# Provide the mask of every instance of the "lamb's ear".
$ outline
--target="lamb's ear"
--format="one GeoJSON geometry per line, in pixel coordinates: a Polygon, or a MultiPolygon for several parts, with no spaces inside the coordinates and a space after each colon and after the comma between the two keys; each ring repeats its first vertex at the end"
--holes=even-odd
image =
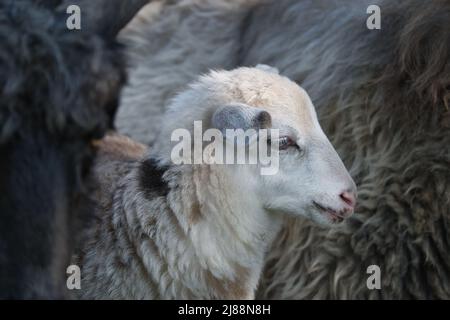
{"type": "Polygon", "coordinates": [[[265,71],[270,73],[279,74],[279,70],[276,68],[268,65],[262,64],[257,64],[255,68],[265,71]]]}
{"type": "Polygon", "coordinates": [[[64,0],[58,9],[61,11],[66,12],[68,6],[72,5],[76,5],[80,7],[81,19],[81,28],[82,32],[95,32],[107,39],[114,39],[120,31],[122,29],[126,26],[142,7],[152,0],[64,0]]]}
{"type": "Polygon", "coordinates": [[[218,108],[214,113],[212,117],[212,126],[217,129],[221,130],[224,135],[227,129],[244,129],[242,130],[253,129],[257,130],[260,129],[270,128],[272,120],[270,114],[266,111],[262,109],[241,104],[235,104],[231,105],[228,105],[218,108]]]}

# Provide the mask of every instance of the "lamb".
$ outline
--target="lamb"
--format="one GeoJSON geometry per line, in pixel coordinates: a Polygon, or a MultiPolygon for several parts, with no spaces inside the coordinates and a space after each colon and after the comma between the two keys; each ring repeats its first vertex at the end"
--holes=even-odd
{"type": "Polygon", "coordinates": [[[80,298],[147,299],[250,299],[254,298],[267,249],[279,230],[284,215],[303,216],[325,226],[334,226],[352,214],[356,198],[355,184],[320,127],[312,104],[306,92],[294,83],[270,69],[261,66],[257,68],[241,68],[230,71],[214,71],[202,77],[174,99],[164,116],[164,125],[152,150],[123,136],[110,136],[97,143],[99,152],[92,178],[98,185],[94,199],[97,204],[98,220],[88,232],[86,245],[73,259],[82,269],[80,298]],[[213,128],[223,131],[229,129],[268,128],[280,130],[279,145],[279,172],[272,175],[259,175],[259,165],[231,164],[173,164],[171,137],[173,131],[182,127],[192,133],[193,121],[202,121],[204,129],[213,128]]]}
{"type": "MultiPolygon", "coordinates": [[[[145,2],[128,0],[129,7],[117,14],[110,14],[121,7],[120,1],[108,1],[107,14],[102,16],[100,11],[96,12],[100,18],[92,14],[90,1],[45,1],[7,0],[0,2],[0,213],[0,299],[19,299],[41,298],[52,299],[69,297],[66,286],[66,271],[73,248],[79,240],[78,233],[89,219],[90,204],[87,197],[88,189],[86,182],[92,159],[96,155],[90,141],[102,137],[106,131],[112,128],[113,118],[118,104],[120,89],[125,81],[125,65],[121,50],[115,41],[115,35],[145,2]],[[78,4],[82,10],[82,31],[69,31],[66,26],[65,10],[68,4],[78,4]]],[[[97,5],[107,2],[96,0],[97,5]]]]}
{"type": "Polygon", "coordinates": [[[159,9],[161,14],[148,17],[124,35],[130,45],[129,55],[138,62],[118,112],[118,128],[135,138],[152,144],[160,125],[160,116],[168,98],[192,79],[199,70],[210,67],[233,67],[263,63],[273,65],[307,90],[317,108],[319,120],[357,183],[360,197],[355,215],[341,228],[324,230],[303,219],[287,220],[269,253],[267,264],[257,296],[261,298],[290,299],[450,299],[450,263],[448,258],[450,230],[450,174],[449,138],[450,134],[449,94],[450,54],[450,5],[448,1],[354,1],[260,0],[263,4],[234,6],[232,10],[219,6],[220,1],[185,0],[182,5],[168,5],[159,9]],[[366,8],[375,3],[381,8],[381,30],[366,29],[366,8]],[[366,268],[373,264],[381,267],[381,290],[368,290],[366,268]],[[145,77],[145,74],[159,75],[158,83],[164,82],[164,89],[148,90],[158,77],[145,77]],[[162,41],[147,41],[157,31],[162,41]],[[219,54],[211,55],[207,48],[221,48],[219,54]],[[176,20],[178,28],[165,28],[176,20]],[[154,105],[147,101],[161,102],[154,105]]]}

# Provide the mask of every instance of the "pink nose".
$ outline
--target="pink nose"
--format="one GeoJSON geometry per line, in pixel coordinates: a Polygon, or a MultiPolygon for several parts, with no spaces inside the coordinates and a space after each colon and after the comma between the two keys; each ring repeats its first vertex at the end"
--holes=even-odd
{"type": "Polygon", "coordinates": [[[354,209],[354,208],[356,204],[356,195],[354,192],[350,192],[346,191],[340,194],[340,198],[349,206],[352,208],[350,209],[354,209]]]}

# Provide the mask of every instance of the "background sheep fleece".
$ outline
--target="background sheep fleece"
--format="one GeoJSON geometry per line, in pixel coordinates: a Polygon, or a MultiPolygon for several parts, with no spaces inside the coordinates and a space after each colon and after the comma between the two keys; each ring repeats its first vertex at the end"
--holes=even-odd
{"type": "Polygon", "coordinates": [[[303,220],[288,221],[270,253],[259,296],[263,298],[450,298],[450,194],[450,109],[450,2],[439,0],[426,2],[415,0],[398,2],[386,1],[378,3],[382,11],[382,30],[369,30],[365,27],[367,6],[378,1],[263,1],[269,3],[250,7],[237,2],[205,1],[190,0],[167,6],[158,4],[131,25],[122,39],[132,47],[129,53],[135,62],[130,85],[125,91],[117,122],[119,129],[144,142],[152,143],[163,108],[170,97],[198,74],[212,67],[231,67],[264,63],[278,67],[282,73],[296,80],[310,93],[325,130],[358,184],[359,198],[355,216],[344,227],[329,231],[318,228],[303,220]],[[366,286],[366,268],[372,264],[380,265],[382,273],[382,289],[369,291],[366,286]]]}

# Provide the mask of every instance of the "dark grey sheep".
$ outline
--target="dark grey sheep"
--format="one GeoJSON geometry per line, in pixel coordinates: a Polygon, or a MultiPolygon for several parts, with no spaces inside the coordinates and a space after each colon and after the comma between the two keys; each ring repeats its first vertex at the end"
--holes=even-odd
{"type": "Polygon", "coordinates": [[[66,4],[61,1],[2,0],[0,4],[0,252],[0,298],[66,298],[65,272],[71,252],[77,241],[78,232],[89,215],[89,204],[85,196],[88,190],[84,181],[94,154],[91,141],[102,136],[112,125],[121,87],[125,81],[125,65],[120,46],[115,42],[115,35],[146,1],[127,1],[128,7],[124,7],[122,1],[67,1],[82,7],[82,31],[69,31],[66,26],[66,4]],[[102,8],[94,14],[92,10],[102,8]]]}

